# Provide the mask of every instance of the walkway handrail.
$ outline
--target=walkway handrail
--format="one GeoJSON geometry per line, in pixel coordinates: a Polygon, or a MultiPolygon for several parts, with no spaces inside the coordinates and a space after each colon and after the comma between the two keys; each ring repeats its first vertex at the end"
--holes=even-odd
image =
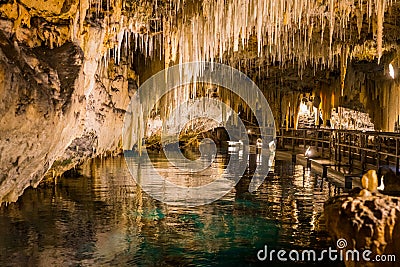
{"type": "Polygon", "coordinates": [[[366,163],[372,165],[378,168],[382,165],[396,165],[396,174],[400,173],[399,167],[400,157],[400,133],[372,131],[344,130],[320,128],[302,128],[298,129],[288,128],[290,129],[281,128],[277,134],[278,147],[284,148],[287,145],[291,145],[293,150],[297,146],[314,146],[317,150],[321,150],[321,154],[325,153],[329,153],[329,158],[333,155],[336,161],[341,162],[346,158],[352,165],[354,160],[360,161],[363,171],[366,167],[366,163]]]}

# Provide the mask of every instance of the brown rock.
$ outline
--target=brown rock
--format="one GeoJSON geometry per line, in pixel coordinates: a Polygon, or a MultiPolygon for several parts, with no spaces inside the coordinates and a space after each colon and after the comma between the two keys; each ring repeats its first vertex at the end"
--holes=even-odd
{"type": "MultiPolygon", "coordinates": [[[[368,249],[372,251],[370,258],[372,259],[377,255],[387,255],[391,254],[395,255],[396,259],[400,259],[400,211],[400,198],[387,196],[378,193],[370,196],[361,197],[341,196],[333,198],[325,203],[324,212],[327,228],[331,236],[336,240],[343,238],[347,241],[347,246],[344,251],[355,249],[361,251],[368,249]]],[[[397,262],[367,262],[362,260],[358,262],[354,261],[349,261],[345,262],[347,266],[398,266],[397,262]]]]}

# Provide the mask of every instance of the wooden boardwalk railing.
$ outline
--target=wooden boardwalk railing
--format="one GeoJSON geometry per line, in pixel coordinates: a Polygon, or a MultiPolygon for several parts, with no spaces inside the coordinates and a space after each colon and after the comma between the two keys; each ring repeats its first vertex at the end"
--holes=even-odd
{"type": "Polygon", "coordinates": [[[303,129],[281,129],[277,134],[277,142],[278,148],[283,148],[290,146],[294,151],[296,147],[301,147],[305,149],[310,146],[317,150],[319,154],[341,163],[352,165],[357,161],[358,165],[364,170],[369,166],[373,166],[377,169],[383,165],[388,165],[396,170],[396,175],[400,174],[399,166],[400,160],[400,133],[369,131],[343,130],[312,128],[305,128],[303,129]]]}

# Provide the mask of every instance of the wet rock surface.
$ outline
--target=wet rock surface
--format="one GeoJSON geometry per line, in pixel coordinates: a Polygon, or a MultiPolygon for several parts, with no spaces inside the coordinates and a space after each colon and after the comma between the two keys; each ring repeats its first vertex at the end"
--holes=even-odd
{"type": "MultiPolygon", "coordinates": [[[[42,178],[44,174],[50,167],[54,159],[62,148],[68,144],[67,134],[62,130],[72,121],[73,117],[69,110],[77,108],[72,102],[72,94],[75,89],[60,81],[63,75],[70,76],[74,83],[81,67],[83,57],[81,49],[71,43],[63,45],[60,49],[66,49],[65,53],[50,50],[46,58],[38,56],[30,49],[11,42],[4,34],[0,33],[0,61],[2,81],[0,92],[0,167],[3,178],[0,185],[0,200],[7,201],[15,200],[27,185],[36,185],[42,178]],[[52,61],[59,66],[67,63],[71,68],[64,68],[60,71],[48,64],[47,60],[52,61]]],[[[76,131],[76,127],[71,127],[72,131],[76,131]]]]}
{"type": "MultiPolygon", "coordinates": [[[[126,62],[115,65],[111,59],[106,69],[101,60],[103,55],[106,29],[100,24],[85,28],[80,24],[79,11],[86,13],[87,7],[77,1],[7,1],[0,4],[0,203],[14,201],[19,197],[28,186],[37,186],[45,176],[50,179],[61,174],[67,170],[92,157],[119,152],[119,141],[125,109],[133,91],[136,77],[126,62]]],[[[113,20],[114,16],[110,14],[109,19],[113,20]]]]}

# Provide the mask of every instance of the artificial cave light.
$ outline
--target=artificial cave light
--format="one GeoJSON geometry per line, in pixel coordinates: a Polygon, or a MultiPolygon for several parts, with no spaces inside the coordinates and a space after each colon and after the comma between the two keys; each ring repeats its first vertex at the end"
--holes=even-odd
{"type": "Polygon", "coordinates": [[[395,78],[395,74],[394,69],[392,64],[390,62],[389,67],[389,74],[393,80],[395,78]]]}
{"type": "Polygon", "coordinates": [[[306,104],[303,102],[301,102],[300,105],[300,111],[301,113],[305,113],[308,112],[308,108],[307,104],[306,104]]]}

